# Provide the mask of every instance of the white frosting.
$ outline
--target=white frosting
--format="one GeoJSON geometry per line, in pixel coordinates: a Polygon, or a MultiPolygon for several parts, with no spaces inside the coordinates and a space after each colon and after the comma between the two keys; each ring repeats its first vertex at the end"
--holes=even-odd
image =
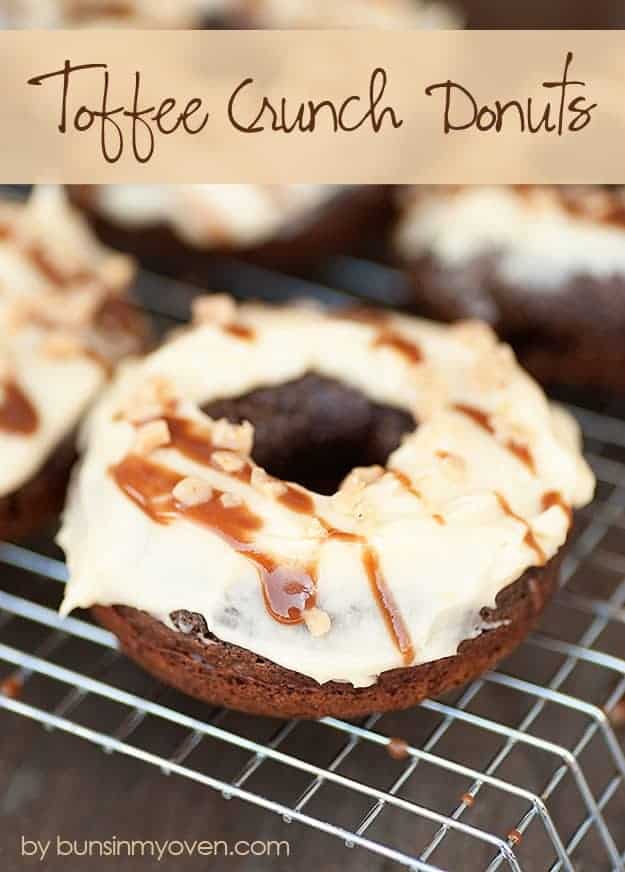
{"type": "Polygon", "coordinates": [[[122,185],[100,186],[90,189],[96,210],[110,220],[132,230],[162,224],[168,225],[184,242],[200,248],[227,245],[244,247],[259,243],[278,235],[286,239],[315,217],[317,210],[340,192],[341,187],[332,185],[290,185],[274,186],[252,185],[197,184],[193,185],[122,185]]]}
{"type": "Polygon", "coordinates": [[[570,519],[561,505],[543,506],[544,493],[557,491],[566,505],[579,507],[590,501],[595,481],[580,454],[578,429],[566,412],[552,409],[539,387],[517,365],[511,353],[484,325],[468,324],[452,328],[396,315],[383,328],[420,348],[424,359],[418,363],[392,344],[379,344],[381,327],[308,308],[242,305],[235,314],[236,323],[253,329],[253,339],[242,339],[209,320],[177,335],[141,363],[126,367],[91,417],[85,432],[86,451],[71,491],[59,540],[67,555],[70,576],[62,611],[99,604],[122,604],[145,610],[171,627],[170,613],[181,608],[202,614],[214,635],[322,682],[333,679],[365,687],[382,672],[406,664],[386,626],[363,565],[363,541],[376,550],[383,578],[410,634],[416,664],[455,654],[460,641],[482,632],[481,608],[494,605],[496,594],[540,559],[528,542],[528,526],[502,509],[502,497],[514,513],[526,520],[546,560],[554,556],[566,538],[570,519]],[[153,378],[164,378],[181,400],[176,415],[211,426],[200,407],[208,401],[295,379],[309,372],[339,379],[375,400],[410,411],[421,424],[388,459],[386,467],[408,476],[413,488],[407,488],[392,471],[355,484],[352,475],[333,497],[310,493],[317,517],[335,528],[362,536],[356,543],[328,537],[310,515],[295,512],[270,493],[217,468],[195,462],[170,445],[154,449],[149,459],[237,497],[264,521],[253,546],[295,565],[317,562],[317,606],[329,620],[329,630],[317,636],[303,624],[287,626],[276,621],[265,608],[257,566],[213,530],[182,517],[164,525],[156,523],[122,491],[108,470],[134,451],[137,430],[120,413],[153,378]],[[454,405],[470,405],[486,412],[496,432],[490,433],[454,405]],[[535,472],[506,446],[512,440],[528,448],[535,472]]]}
{"type": "Polygon", "coordinates": [[[601,277],[625,273],[625,226],[603,221],[603,213],[609,201],[620,194],[586,192],[586,198],[597,204],[597,215],[589,207],[578,213],[567,208],[567,198],[553,188],[533,188],[522,190],[511,187],[490,187],[470,186],[457,189],[422,189],[406,199],[403,216],[397,229],[395,240],[396,248],[403,257],[409,259],[429,254],[450,267],[460,269],[472,259],[483,254],[494,253],[498,255],[495,268],[504,281],[539,291],[556,289],[566,280],[580,274],[601,277]]]}
{"type": "Polygon", "coordinates": [[[0,497],[10,493],[32,477],[42,465],[59,442],[74,429],[88,405],[107,378],[104,366],[85,354],[85,348],[96,350],[98,339],[92,329],[91,314],[107,296],[126,287],[132,275],[131,260],[103,249],[91,236],[82,218],[67,205],[61,191],[55,188],[38,188],[27,205],[5,202],[0,205],[0,395],[5,395],[8,384],[16,384],[36,411],[38,422],[32,433],[17,433],[4,430],[0,413],[0,497]],[[58,275],[59,281],[55,282],[31,255],[37,251],[58,275]]]}
{"type": "Polygon", "coordinates": [[[441,29],[459,27],[459,19],[448,5],[437,2],[424,2],[418,0],[335,0],[254,0],[251,4],[251,16],[255,27],[279,29],[372,28],[387,29],[441,29]]]}
{"type": "Polygon", "coordinates": [[[251,26],[270,29],[377,28],[449,28],[458,26],[457,16],[443,3],[418,0],[125,0],[121,3],[109,0],[4,0],[0,5],[0,19],[5,18],[10,26],[22,28],[56,28],[78,26],[109,26],[114,23],[127,27],[152,27],[166,28],[193,27],[208,16],[233,15],[249,21],[251,26]]]}

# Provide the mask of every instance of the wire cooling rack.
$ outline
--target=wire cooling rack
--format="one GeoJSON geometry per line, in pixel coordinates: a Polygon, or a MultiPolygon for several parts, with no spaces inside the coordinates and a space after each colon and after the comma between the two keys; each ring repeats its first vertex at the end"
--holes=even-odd
{"type": "MultiPolygon", "coordinates": [[[[572,406],[583,427],[589,456],[599,481],[597,500],[581,517],[563,569],[561,590],[538,628],[500,668],[441,700],[428,700],[409,712],[371,716],[354,724],[331,718],[313,722],[259,720],[197,704],[159,685],[124,660],[112,635],[82,618],[60,619],[56,611],[67,571],[51,539],[32,547],[0,543],[0,708],[141,761],[281,816],[285,824],[297,822],[336,837],[354,851],[344,857],[347,868],[374,868],[372,854],[378,855],[379,869],[450,870],[625,870],[625,759],[622,748],[625,713],[625,418],[572,406]],[[156,751],[145,737],[147,722],[158,722],[160,742],[156,751]],[[143,692],[137,693],[128,674],[141,675],[143,692]],[[107,717],[92,717],[106,705],[107,717]]],[[[360,260],[337,258],[318,271],[314,281],[288,278],[233,261],[218,261],[211,276],[212,285],[244,297],[251,288],[255,297],[277,299],[310,294],[330,304],[344,302],[357,288],[378,301],[401,302],[402,278],[390,269],[360,260]],[[320,278],[346,290],[332,291],[320,278]]],[[[137,286],[138,300],[164,325],[184,317],[195,288],[142,273],[137,286]]]]}

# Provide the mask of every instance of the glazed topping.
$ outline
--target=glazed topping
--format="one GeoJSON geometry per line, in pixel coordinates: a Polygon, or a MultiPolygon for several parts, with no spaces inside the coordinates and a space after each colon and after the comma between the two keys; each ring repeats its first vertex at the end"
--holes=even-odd
{"type": "Polygon", "coordinates": [[[74,429],[84,409],[109,376],[116,360],[139,347],[144,330],[122,296],[134,273],[130,259],[102,248],[90,234],[84,220],[68,206],[59,188],[39,188],[26,204],[8,201],[0,203],[0,407],[0,449],[3,459],[0,481],[0,497],[11,492],[34,475],[54,447],[74,429]]]}
{"type": "MultiPolygon", "coordinates": [[[[71,576],[63,609],[116,602],[146,610],[171,626],[180,610],[202,616],[209,633],[316,679],[369,684],[383,671],[453,655],[461,642],[483,630],[482,609],[494,607],[496,595],[529,567],[548,563],[567,537],[572,508],[590,500],[594,481],[580,454],[576,426],[563,410],[553,410],[539,388],[519,369],[513,357],[482,324],[446,327],[395,315],[332,314],[308,307],[272,308],[217,299],[197,302],[194,323],[116,381],[89,421],[87,454],[71,495],[60,540],[67,552],[71,576]],[[325,391],[323,379],[335,379],[379,404],[404,412],[418,423],[383,462],[353,469],[332,494],[280,479],[255,462],[254,426],[209,416],[202,409],[218,408],[225,398],[242,398],[272,386],[286,385],[292,415],[297,415],[296,389],[325,391]],[[225,328],[233,323],[250,332],[244,340],[225,328]]],[[[324,396],[342,408],[341,394],[330,390],[324,396]]],[[[263,428],[276,419],[273,413],[261,420],[263,428]]]]}

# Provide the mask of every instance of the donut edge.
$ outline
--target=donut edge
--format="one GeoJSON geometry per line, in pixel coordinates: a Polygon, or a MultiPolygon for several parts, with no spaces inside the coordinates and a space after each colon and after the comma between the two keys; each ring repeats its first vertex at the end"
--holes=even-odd
{"type": "Polygon", "coordinates": [[[351,254],[364,249],[375,235],[381,236],[380,229],[390,227],[397,213],[388,187],[383,185],[366,185],[359,189],[341,192],[317,209],[312,220],[303,222],[301,230],[272,236],[262,242],[250,246],[224,245],[203,248],[186,243],[168,225],[161,223],[146,227],[127,228],[101,215],[94,207],[88,185],[69,187],[70,201],[81,208],[101,242],[116,249],[135,256],[151,269],[176,277],[205,284],[212,268],[223,258],[237,258],[266,268],[280,270],[307,266],[323,257],[341,254],[351,254]]]}
{"type": "Polygon", "coordinates": [[[416,666],[386,671],[372,686],[357,688],[348,683],[330,682],[321,685],[311,678],[278,665],[248,650],[223,642],[210,634],[202,641],[195,635],[174,631],[148,613],[124,606],[93,606],[90,611],[97,621],[117,637],[125,654],[164,683],[213,706],[222,706],[252,714],[282,718],[320,718],[326,716],[353,718],[369,714],[408,708],[471,681],[496,665],[523,641],[557,589],[564,546],[545,566],[531,568],[498,594],[495,608],[481,611],[485,622],[495,625],[475,638],[461,643],[456,655],[416,666]]]}

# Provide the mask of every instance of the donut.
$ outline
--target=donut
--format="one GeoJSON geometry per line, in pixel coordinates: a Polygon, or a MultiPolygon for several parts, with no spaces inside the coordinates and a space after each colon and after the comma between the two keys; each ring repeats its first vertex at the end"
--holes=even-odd
{"type": "Polygon", "coordinates": [[[409,189],[401,194],[401,215],[392,238],[394,258],[406,271],[412,282],[408,310],[447,321],[463,318],[477,318],[487,320],[515,349],[523,366],[544,384],[569,384],[621,391],[625,388],[625,349],[622,339],[625,327],[625,190],[618,186],[457,186],[453,187],[409,189]]]}
{"type": "Polygon", "coordinates": [[[119,639],[127,654],[165,682],[210,703],[280,717],[350,716],[408,706],[466,681],[493,665],[524,637],[557,585],[559,558],[571,527],[573,511],[591,500],[595,480],[582,458],[577,427],[567,412],[553,406],[486,325],[469,322],[447,327],[406,316],[361,310],[330,311],[308,305],[236,305],[229,297],[215,296],[196,300],[193,322],[140,362],[125,366],[87,420],[84,432],[84,454],[69,494],[58,541],[67,555],[69,579],[61,612],[88,607],[119,639]]]}
{"type": "Polygon", "coordinates": [[[331,185],[254,185],[196,184],[192,185],[135,185],[77,186],[70,188],[70,197],[86,212],[98,237],[106,244],[134,255],[154,270],[206,286],[216,257],[235,255],[258,265],[281,269],[303,268],[328,255],[360,251],[380,234],[380,228],[389,227],[395,213],[388,186],[376,185],[349,186],[331,185]]]}
{"type": "MultiPolygon", "coordinates": [[[[321,258],[364,251],[385,233],[395,214],[388,185],[234,185],[196,184],[192,185],[148,185],[72,186],[71,197],[85,210],[102,242],[136,256],[155,270],[208,287],[216,256],[235,254],[258,265],[285,270],[302,270],[321,258]]],[[[152,0],[133,0],[121,3],[109,0],[49,0],[44,11],[39,0],[14,0],[13,26],[65,27],[115,25],[126,27],[179,27],[279,29],[429,29],[461,26],[458,14],[444,3],[413,0],[281,0],[173,0],[156,8],[152,0]]]]}
{"type": "Polygon", "coordinates": [[[272,29],[375,28],[446,28],[457,26],[457,14],[444,3],[418,0],[342,0],[341,4],[332,0],[208,0],[123,0],[5,0],[0,16],[7,26],[22,28],[62,28],[103,26],[177,28],[251,27],[272,29]]]}
{"type": "Polygon", "coordinates": [[[147,332],[143,321],[123,298],[134,272],[132,260],[103,248],[90,234],[83,218],[69,207],[60,188],[38,188],[26,204],[7,200],[0,202],[0,438],[0,453],[3,459],[0,475],[0,538],[14,538],[34,531],[62,507],[69,470],[75,454],[75,430],[84,412],[111,375],[117,360],[146,346],[147,332]]]}
{"type": "Polygon", "coordinates": [[[155,28],[193,28],[203,21],[220,21],[225,8],[231,5],[227,0],[161,0],[157,3],[152,0],[5,0],[0,15],[0,22],[9,27],[24,29],[33,28],[37,29],[97,27],[155,28]]]}

